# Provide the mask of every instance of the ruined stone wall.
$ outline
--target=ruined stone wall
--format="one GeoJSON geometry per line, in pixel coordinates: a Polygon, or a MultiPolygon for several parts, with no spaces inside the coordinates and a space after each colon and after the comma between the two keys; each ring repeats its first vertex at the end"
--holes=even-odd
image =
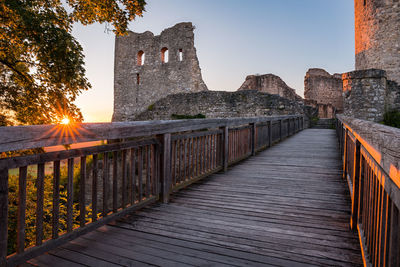
{"type": "Polygon", "coordinates": [[[142,33],[129,32],[127,36],[117,36],[115,40],[114,90],[114,108],[113,121],[124,121],[146,110],[149,105],[162,98],[170,94],[174,94],[182,92],[197,92],[207,90],[207,87],[202,79],[199,63],[194,45],[194,26],[190,23],[180,23],[171,28],[165,29],[158,37],[149,31],[142,33]]]}
{"type": "Polygon", "coordinates": [[[373,68],[385,70],[387,73],[387,78],[400,84],[400,0],[355,0],[355,35],[356,53],[355,57],[356,61],[356,70],[370,69],[373,68]]]}
{"type": "Polygon", "coordinates": [[[303,114],[303,110],[304,106],[300,103],[296,101],[292,101],[277,95],[273,95],[253,90],[247,90],[243,91],[232,92],[218,91],[207,91],[195,93],[182,93],[168,96],[156,102],[144,112],[131,120],[166,120],[173,119],[173,114],[184,115],[193,115],[202,114],[209,118],[245,117],[281,115],[303,114]]]}
{"type": "Polygon", "coordinates": [[[319,103],[315,100],[307,99],[304,100],[304,105],[314,109],[316,112],[314,115],[319,118],[326,119],[331,119],[335,118],[336,110],[336,108],[331,104],[323,104],[319,103]]]}
{"type": "Polygon", "coordinates": [[[275,75],[271,74],[267,74],[263,75],[251,75],[247,76],[245,81],[237,91],[248,90],[255,90],[271,94],[276,94],[288,99],[292,100],[301,101],[302,99],[300,96],[296,94],[295,89],[291,88],[279,77],[275,75]]]}
{"type": "Polygon", "coordinates": [[[387,84],[386,73],[382,70],[371,69],[369,70],[363,70],[355,71],[343,74],[344,109],[344,115],[355,118],[378,122],[383,120],[383,115],[388,108],[387,90],[387,84]]]}
{"type": "Polygon", "coordinates": [[[341,113],[343,110],[343,104],[342,89],[343,85],[342,80],[342,74],[335,74],[331,75],[323,69],[314,68],[307,71],[304,82],[305,85],[304,90],[304,96],[306,100],[315,100],[319,104],[332,105],[336,110],[336,112],[341,113]]]}

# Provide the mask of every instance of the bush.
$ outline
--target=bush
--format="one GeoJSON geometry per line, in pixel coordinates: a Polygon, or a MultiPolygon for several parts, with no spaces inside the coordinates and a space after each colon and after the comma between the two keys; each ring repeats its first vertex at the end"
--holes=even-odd
{"type": "Polygon", "coordinates": [[[202,114],[192,115],[185,115],[173,114],[171,115],[172,119],[179,119],[177,120],[184,119],[202,119],[206,118],[206,116],[202,114]]]}
{"type": "Polygon", "coordinates": [[[152,104],[148,106],[147,110],[149,111],[153,111],[154,107],[154,104],[152,104]]]}
{"type": "Polygon", "coordinates": [[[400,112],[398,111],[390,111],[385,113],[384,116],[383,124],[388,126],[400,128],[400,112]]]}

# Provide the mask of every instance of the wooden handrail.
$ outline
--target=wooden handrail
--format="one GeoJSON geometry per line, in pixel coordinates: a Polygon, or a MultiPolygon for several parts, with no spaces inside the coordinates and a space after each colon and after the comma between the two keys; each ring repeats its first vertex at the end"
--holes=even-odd
{"type": "Polygon", "coordinates": [[[400,161],[400,130],[375,123],[337,115],[337,131],[343,163],[343,177],[347,180],[352,201],[350,227],[358,231],[365,266],[400,266],[400,235],[399,231],[400,223],[399,219],[400,195],[400,179],[398,170],[400,161]]]}
{"type": "Polygon", "coordinates": [[[0,266],[14,266],[89,231],[156,201],[168,202],[170,194],[202,178],[219,171],[226,171],[228,166],[246,158],[303,129],[304,119],[301,115],[288,116],[170,121],[94,124],[76,124],[67,129],[49,125],[35,126],[0,127],[0,152],[65,144],[112,139],[109,144],[90,146],[67,150],[0,159],[0,266]],[[36,206],[35,237],[34,244],[29,247],[25,246],[27,198],[27,181],[33,181],[36,185],[36,206]],[[10,220],[17,222],[17,237],[11,247],[15,248],[15,253],[8,253],[8,224],[10,220]],[[14,217],[9,217],[9,195],[15,193],[17,213],[14,217]],[[17,179],[19,185],[18,190],[9,191],[9,179],[17,179]],[[43,204],[52,202],[50,213],[46,211],[43,204]],[[66,198],[65,209],[61,209],[61,195],[66,198]],[[47,190],[51,192],[52,199],[46,201],[46,195],[47,190]],[[30,166],[35,166],[37,172],[33,174],[30,166]]]}

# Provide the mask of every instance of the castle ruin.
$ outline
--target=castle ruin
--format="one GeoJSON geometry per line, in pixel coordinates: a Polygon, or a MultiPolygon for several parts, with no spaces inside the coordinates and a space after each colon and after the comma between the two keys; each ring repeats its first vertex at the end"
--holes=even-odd
{"type": "Polygon", "coordinates": [[[237,91],[248,90],[256,90],[260,92],[263,92],[271,94],[275,94],[290,100],[298,101],[302,101],[302,97],[296,94],[295,89],[291,88],[279,77],[275,75],[271,74],[266,74],[262,75],[251,75],[247,76],[245,81],[237,91]]]}
{"type": "Polygon", "coordinates": [[[356,70],[375,69],[381,69],[386,71],[388,79],[396,82],[400,85],[400,4],[399,0],[355,0],[355,52],[356,70]]]}
{"type": "Polygon", "coordinates": [[[203,81],[194,43],[194,26],[190,23],[180,23],[170,28],[164,30],[160,35],[156,36],[152,33],[148,31],[141,33],[129,32],[127,36],[117,36],[115,40],[114,88],[114,108],[113,121],[121,121],[132,120],[136,115],[145,110],[152,104],[158,100],[171,94],[181,93],[198,92],[208,90],[206,85],[203,81]]]}
{"type": "Polygon", "coordinates": [[[305,76],[304,81],[304,92],[305,104],[312,106],[318,109],[318,113],[320,118],[334,118],[335,114],[343,112],[343,104],[342,89],[343,85],[342,80],[342,74],[336,74],[330,75],[326,70],[315,68],[313,68],[308,70],[305,76]]]}
{"type": "Polygon", "coordinates": [[[343,74],[344,108],[344,114],[352,117],[379,122],[383,120],[385,112],[396,110],[400,110],[400,4],[399,0],[355,0],[355,53],[356,69],[355,71],[343,74]]]}
{"type": "Polygon", "coordinates": [[[381,121],[385,112],[400,109],[400,0],[354,0],[355,12],[356,70],[349,73],[331,75],[323,69],[309,69],[304,80],[304,100],[279,77],[272,74],[247,76],[245,81],[236,93],[210,93],[202,78],[194,44],[194,26],[190,23],[180,23],[171,28],[165,30],[157,37],[150,32],[138,33],[131,32],[126,36],[116,38],[115,53],[114,98],[114,108],[113,121],[121,121],[151,118],[168,118],[172,115],[170,111],[193,115],[193,110],[204,113],[209,117],[222,116],[249,116],[253,114],[284,114],[301,110],[297,105],[303,106],[307,110],[321,118],[334,118],[335,114],[343,112],[349,116],[376,121],[381,121]],[[258,91],[258,93],[276,95],[290,101],[281,106],[282,100],[260,102],[247,112],[250,100],[257,96],[249,91],[258,91]],[[190,102],[191,106],[182,105],[179,101],[190,102]],[[209,106],[211,102],[224,108],[209,106]],[[199,93],[188,97],[184,93],[199,93]],[[171,95],[175,95],[163,101],[159,101],[171,95]],[[267,107],[262,107],[263,103],[268,103],[267,107]]]}

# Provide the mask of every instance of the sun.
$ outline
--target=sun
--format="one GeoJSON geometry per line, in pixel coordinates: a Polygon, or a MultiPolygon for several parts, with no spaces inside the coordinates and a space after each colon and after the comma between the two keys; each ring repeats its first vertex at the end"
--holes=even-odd
{"type": "Polygon", "coordinates": [[[68,117],[64,117],[60,122],[61,124],[66,125],[70,124],[71,121],[70,120],[68,117]]]}

